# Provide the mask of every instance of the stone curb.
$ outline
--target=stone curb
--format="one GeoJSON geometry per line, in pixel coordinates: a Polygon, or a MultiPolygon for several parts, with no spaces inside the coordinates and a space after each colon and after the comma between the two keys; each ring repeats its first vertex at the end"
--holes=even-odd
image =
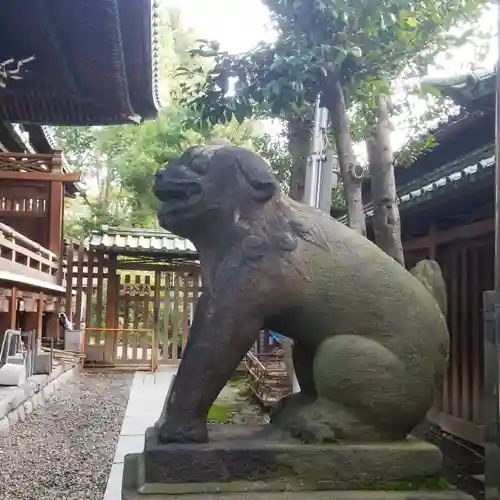
{"type": "Polygon", "coordinates": [[[45,401],[49,398],[64,384],[75,377],[80,369],[80,364],[70,364],[66,365],[60,365],[55,368],[50,375],[35,375],[19,386],[14,388],[8,396],[0,400],[0,437],[5,436],[9,431],[10,427],[19,422],[24,422],[27,416],[36,408],[44,405],[45,401]]]}

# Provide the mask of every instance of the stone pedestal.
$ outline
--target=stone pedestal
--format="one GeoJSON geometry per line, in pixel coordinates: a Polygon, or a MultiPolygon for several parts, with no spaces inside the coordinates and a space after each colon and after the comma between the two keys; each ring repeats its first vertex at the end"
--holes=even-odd
{"type": "Polygon", "coordinates": [[[266,494],[282,492],[297,492],[298,496],[310,495],[314,492],[324,492],[319,498],[344,499],[340,492],[380,492],[382,496],[365,497],[377,500],[388,497],[386,492],[405,490],[405,494],[413,490],[435,490],[428,492],[439,496],[394,496],[399,499],[468,498],[457,492],[438,491],[443,487],[437,478],[441,469],[441,453],[435,446],[412,438],[399,443],[306,445],[294,441],[270,440],[263,437],[261,428],[251,428],[247,426],[221,425],[210,428],[210,442],[206,444],[160,444],[153,428],[146,432],[144,453],[126,456],[123,483],[123,499],[144,498],[153,500],[181,495],[214,495],[244,493],[248,499],[266,498],[266,494]]]}

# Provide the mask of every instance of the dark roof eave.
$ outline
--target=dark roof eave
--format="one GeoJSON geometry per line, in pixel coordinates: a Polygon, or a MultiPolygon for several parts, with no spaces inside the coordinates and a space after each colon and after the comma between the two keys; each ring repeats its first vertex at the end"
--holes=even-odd
{"type": "Polygon", "coordinates": [[[43,18],[36,25],[35,20],[27,21],[20,12],[16,12],[17,4],[13,3],[5,18],[5,22],[11,21],[10,26],[21,25],[25,28],[19,32],[34,33],[36,40],[25,36],[19,43],[18,52],[33,50],[37,43],[43,43],[44,51],[37,52],[38,58],[28,67],[20,82],[12,81],[7,89],[1,89],[0,114],[2,120],[11,122],[38,125],[100,125],[123,124],[155,118],[160,110],[158,83],[158,0],[109,0],[98,2],[76,0],[74,5],[59,4],[48,10],[41,10],[37,13],[43,18]],[[92,34],[103,38],[104,48],[100,55],[92,34]],[[89,40],[77,46],[76,39],[89,40]],[[83,12],[88,18],[82,19],[83,12]]]}

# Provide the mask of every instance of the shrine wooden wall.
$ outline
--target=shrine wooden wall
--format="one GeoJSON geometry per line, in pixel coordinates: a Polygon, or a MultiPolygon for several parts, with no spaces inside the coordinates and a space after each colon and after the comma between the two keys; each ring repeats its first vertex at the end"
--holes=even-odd
{"type": "Polygon", "coordinates": [[[62,167],[62,160],[60,152],[55,152],[51,154],[36,154],[8,153],[0,152],[0,221],[59,256],[62,248],[64,200],[64,183],[74,181],[80,177],[78,173],[64,173],[62,167]]]}
{"type": "Polygon", "coordinates": [[[404,242],[406,262],[408,269],[423,258],[432,258],[440,264],[447,289],[448,309],[447,319],[450,333],[451,347],[449,364],[444,386],[429,417],[444,430],[461,438],[481,446],[484,440],[483,409],[484,366],[483,361],[483,292],[494,288],[494,219],[485,219],[471,224],[460,225],[444,231],[430,231],[428,236],[408,240],[404,242]]]}
{"type": "Polygon", "coordinates": [[[49,226],[49,183],[37,181],[26,181],[2,180],[0,183],[0,221],[14,229],[30,239],[38,243],[43,247],[48,248],[49,238],[48,230],[49,226]]]}

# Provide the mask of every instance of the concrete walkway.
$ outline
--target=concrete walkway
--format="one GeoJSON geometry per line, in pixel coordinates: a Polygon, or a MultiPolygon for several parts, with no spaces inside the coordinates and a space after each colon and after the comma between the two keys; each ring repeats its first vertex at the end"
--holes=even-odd
{"type": "Polygon", "coordinates": [[[144,435],[147,428],[153,426],[159,417],[174,374],[176,373],[177,367],[162,366],[155,373],[139,372],[135,374],[121,431],[107,485],[104,500],[121,500],[121,490],[124,458],[126,454],[141,452],[144,447],[144,435]]]}

